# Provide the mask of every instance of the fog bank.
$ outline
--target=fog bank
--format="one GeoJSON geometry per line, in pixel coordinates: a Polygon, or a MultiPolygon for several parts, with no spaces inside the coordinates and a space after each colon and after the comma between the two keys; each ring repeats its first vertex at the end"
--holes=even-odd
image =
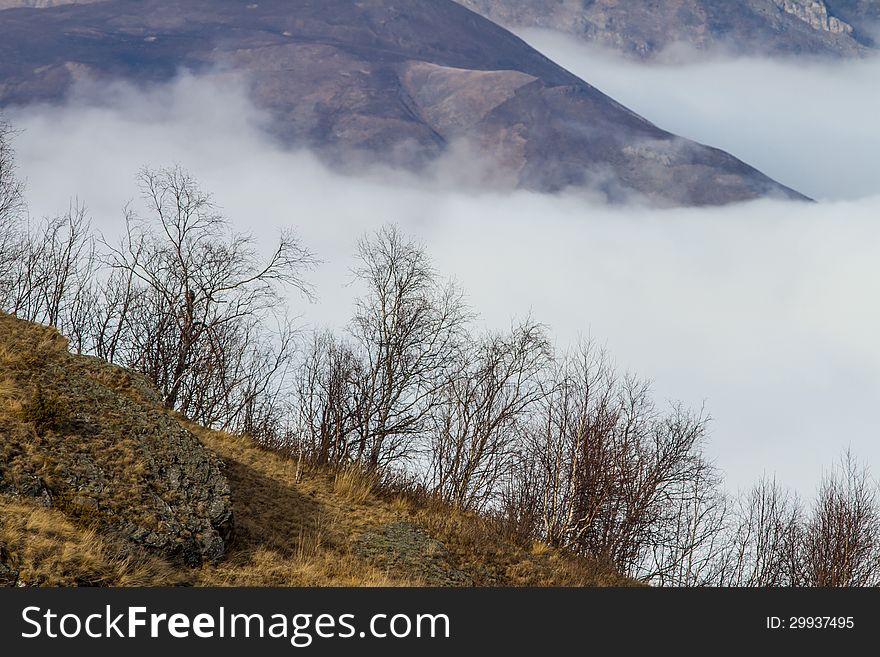
{"type": "MultiPolygon", "coordinates": [[[[681,108],[680,122],[693,126],[690,136],[700,127],[728,140],[734,153],[749,160],[748,148],[765,148],[774,162],[751,162],[807,193],[837,199],[813,205],[768,200],[718,209],[653,210],[641,207],[611,206],[574,196],[463,189],[447,173],[471,164],[449,160],[429,179],[372,168],[355,177],[330,172],[309,152],[284,150],[259,130],[266,118],[250,106],[241,83],[184,77],[170,87],[143,93],[124,86],[81,92],[62,108],[28,107],[8,114],[21,133],[16,142],[21,172],[27,176],[32,214],[57,214],[76,196],[88,205],[95,226],[110,236],[120,231],[123,205],[138,194],[133,176],[143,166],[183,165],[196,175],[238,228],[269,238],[290,224],[324,263],[312,277],[320,299],[311,305],[295,297],[292,303],[307,325],[342,326],[351,312],[350,266],[357,236],[384,223],[395,222],[424,241],[442,273],[457,278],[488,326],[506,326],[511,316],[530,312],[551,327],[560,347],[586,335],[606,345],[622,367],[654,379],[657,397],[705,405],[713,417],[711,450],[735,491],[768,472],[807,495],[842,450],[848,447],[880,469],[875,406],[880,395],[880,310],[876,303],[880,289],[880,185],[851,179],[836,167],[823,173],[804,164],[799,131],[807,119],[785,120],[789,109],[780,103],[763,120],[779,125],[776,144],[746,139],[739,128],[722,119],[716,127],[703,112],[715,90],[681,108]]],[[[853,158],[863,157],[855,132],[860,126],[868,143],[878,140],[877,127],[851,125],[853,158]]],[[[670,129],[661,113],[674,105],[655,102],[650,118],[670,129]]],[[[833,84],[817,67],[813,84],[833,84]]],[[[751,64],[726,63],[746,77],[751,64]]],[[[649,87],[631,92],[651,96],[649,87]]]]}
{"type": "Polygon", "coordinates": [[[666,57],[670,63],[646,63],[629,60],[553,31],[524,30],[519,35],[547,56],[661,127],[682,136],[726,150],[781,182],[815,199],[855,199],[876,194],[880,185],[880,124],[880,56],[856,61],[828,61],[816,59],[770,59],[711,56],[675,47],[666,57]]]}

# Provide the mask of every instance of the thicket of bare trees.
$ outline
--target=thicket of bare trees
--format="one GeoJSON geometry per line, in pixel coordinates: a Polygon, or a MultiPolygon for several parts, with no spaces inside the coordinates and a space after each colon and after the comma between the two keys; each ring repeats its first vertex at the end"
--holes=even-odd
{"type": "Polygon", "coordinates": [[[126,212],[126,230],[120,244],[105,244],[101,258],[109,273],[108,294],[102,294],[100,322],[93,328],[91,349],[99,355],[146,375],[159,389],[165,404],[206,425],[260,432],[267,410],[258,407],[278,394],[277,387],[291,363],[293,352],[293,328],[276,310],[284,305],[283,290],[292,288],[308,295],[310,291],[301,274],[315,263],[314,259],[292,234],[283,234],[269,257],[261,260],[252,236],[235,233],[211,199],[188,173],[179,168],[157,170],[144,169],[138,176],[148,213],[142,217],[129,208],[126,212]]]}
{"type": "Polygon", "coordinates": [[[357,244],[355,280],[363,291],[346,331],[297,334],[286,312],[290,292],[312,296],[304,275],[317,261],[292,234],[283,234],[265,258],[250,235],[238,234],[196,180],[180,168],[144,170],[138,175],[144,209],[126,208],[123,238],[111,242],[93,234],[85,207],[77,202],[63,215],[32,224],[28,218],[6,126],[0,122],[0,310],[60,328],[75,349],[141,373],[153,383],[166,405],[203,424],[253,436],[257,441],[326,467],[364,469],[377,476],[400,475],[451,508],[493,516],[525,540],[538,541],[602,560],[627,575],[665,586],[875,586],[880,584],[880,498],[867,470],[848,455],[824,480],[813,504],[806,504],[770,479],[735,499],[724,493],[721,473],[704,454],[709,420],[704,410],[655,403],[648,381],[618,371],[606,353],[587,341],[561,354],[552,347],[546,328],[528,317],[499,332],[479,331],[459,289],[439,276],[424,248],[391,225],[363,237],[357,244]]]}
{"type": "Polygon", "coordinates": [[[814,501],[808,506],[773,480],[762,480],[742,500],[732,519],[731,547],[723,556],[716,582],[720,585],[747,586],[871,587],[880,585],[880,506],[877,486],[865,467],[847,452],[833,470],[824,477],[814,501]]]}
{"type": "Polygon", "coordinates": [[[92,354],[145,375],[161,394],[165,405],[207,425],[267,438],[283,427],[290,410],[288,385],[293,366],[296,333],[285,312],[288,290],[311,294],[303,275],[316,261],[291,232],[282,234],[269,256],[262,259],[252,236],[235,232],[209,196],[188,173],[178,167],[141,171],[138,178],[145,208],[140,214],[131,207],[124,211],[125,229],[121,240],[112,244],[92,232],[84,205],[76,203],[63,215],[31,224],[24,209],[21,183],[17,181],[9,129],[2,125],[0,141],[0,308],[24,319],[55,326],[70,339],[72,348],[80,353],[92,354]]]}
{"type": "Polygon", "coordinates": [[[618,375],[606,354],[589,343],[553,362],[542,383],[544,391],[520,428],[519,444],[522,450],[515,477],[508,481],[505,502],[508,514],[516,516],[516,523],[548,543],[602,559],[628,575],[654,580],[675,581],[688,577],[698,553],[710,540],[718,521],[710,511],[718,508],[715,493],[719,478],[711,464],[701,455],[708,419],[702,412],[692,413],[679,406],[659,410],[651,399],[649,384],[634,377],[618,375]]]}

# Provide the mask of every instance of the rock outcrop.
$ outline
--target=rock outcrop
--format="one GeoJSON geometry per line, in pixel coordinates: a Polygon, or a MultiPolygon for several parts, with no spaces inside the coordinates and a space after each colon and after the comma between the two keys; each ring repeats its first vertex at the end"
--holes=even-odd
{"type": "Polygon", "coordinates": [[[667,0],[649,3],[612,0],[560,0],[551,2],[528,0],[456,0],[462,4],[503,25],[513,28],[543,28],[561,31],[589,42],[642,58],[654,57],[673,45],[682,44],[701,50],[719,49],[754,55],[803,55],[862,56],[875,46],[872,25],[880,12],[880,5],[869,0],[744,0],[736,3],[725,0],[667,0]]]}
{"type": "Polygon", "coordinates": [[[828,8],[822,0],[774,0],[774,3],[784,11],[809,24],[813,29],[838,34],[850,34],[854,31],[852,26],[829,14],[828,8]]]}
{"type": "Polygon", "coordinates": [[[397,522],[384,525],[364,533],[358,541],[355,550],[357,554],[385,571],[410,580],[422,582],[427,586],[443,587],[448,586],[462,587],[475,585],[473,579],[454,565],[454,558],[442,543],[432,538],[424,528],[410,522],[397,522]]]}
{"type": "Polygon", "coordinates": [[[137,376],[93,358],[69,355],[65,341],[58,333],[0,314],[0,471],[0,493],[31,499],[60,511],[76,523],[101,530],[176,562],[191,565],[220,560],[234,529],[229,487],[221,461],[202,446],[198,439],[158,405],[158,399],[146,383],[137,376]]]}

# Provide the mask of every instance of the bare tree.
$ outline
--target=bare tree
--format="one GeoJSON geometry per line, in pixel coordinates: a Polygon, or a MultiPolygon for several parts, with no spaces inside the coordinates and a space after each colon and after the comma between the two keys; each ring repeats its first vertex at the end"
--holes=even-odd
{"type": "Polygon", "coordinates": [[[25,210],[24,195],[24,183],[18,178],[12,139],[14,133],[10,125],[0,118],[0,228],[12,221],[18,219],[25,210]]]}
{"type": "Polygon", "coordinates": [[[25,211],[24,194],[24,184],[17,176],[15,156],[11,141],[13,133],[9,124],[0,119],[0,303],[2,308],[8,309],[9,304],[8,300],[13,286],[14,270],[19,258],[22,245],[22,238],[19,226],[25,211]]]}
{"type": "Polygon", "coordinates": [[[121,244],[107,245],[107,261],[112,271],[108,302],[100,320],[98,352],[146,375],[161,392],[165,405],[202,422],[227,425],[230,417],[253,406],[253,393],[267,391],[266,377],[248,378],[254,368],[275,375],[289,363],[287,329],[275,335],[278,352],[259,362],[267,351],[254,352],[255,335],[281,304],[282,289],[292,287],[307,295],[311,292],[301,273],[315,264],[315,259],[291,233],[284,233],[268,260],[260,259],[252,235],[233,233],[211,198],[187,172],[177,167],[157,170],[144,169],[138,177],[148,212],[144,218],[128,207],[125,218],[127,230],[121,244]]]}
{"type": "Polygon", "coordinates": [[[720,558],[716,584],[724,586],[768,587],[792,586],[800,584],[802,579],[802,532],[804,521],[803,507],[797,496],[786,490],[775,480],[764,479],[757,484],[739,501],[728,532],[728,548],[720,558]]]}
{"type": "Polygon", "coordinates": [[[511,468],[519,450],[515,426],[541,398],[543,393],[539,375],[546,367],[550,356],[550,347],[542,327],[528,319],[514,326],[508,334],[493,333],[480,340],[473,340],[471,346],[463,351],[463,364],[449,372],[447,380],[438,392],[439,400],[432,413],[431,456],[428,474],[430,486],[440,498],[456,507],[484,510],[498,492],[498,484],[505,472],[511,468]]]}
{"type": "Polygon", "coordinates": [[[454,285],[441,283],[423,248],[414,241],[405,239],[395,226],[385,226],[372,235],[361,239],[358,246],[359,265],[355,272],[357,279],[368,288],[366,295],[357,301],[356,312],[351,329],[364,370],[360,385],[359,434],[355,457],[367,467],[376,468],[393,463],[412,455],[414,444],[423,434],[438,389],[446,379],[446,373],[459,364],[463,332],[468,316],[460,293],[454,285]]]}
{"type": "Polygon", "coordinates": [[[823,481],[812,509],[807,513],[797,496],[783,489],[776,481],[764,480],[754,487],[741,501],[731,531],[729,543],[716,584],[726,586],[781,587],[785,586],[854,587],[880,585],[880,511],[877,489],[866,468],[860,466],[850,453],[846,453],[839,464],[823,481]]]}
{"type": "Polygon", "coordinates": [[[296,391],[299,434],[303,449],[316,464],[340,466],[353,459],[353,452],[357,447],[359,423],[363,414],[361,407],[361,383],[363,376],[363,366],[355,354],[352,347],[328,331],[319,331],[313,337],[312,343],[301,366],[296,391]]]}
{"type": "Polygon", "coordinates": [[[565,355],[556,362],[544,382],[545,392],[540,408],[525,428],[524,443],[528,458],[538,465],[529,468],[537,495],[535,503],[540,509],[541,525],[538,533],[553,545],[572,546],[578,542],[594,521],[592,514],[578,515],[589,506],[596,506],[610,496],[613,485],[611,468],[612,458],[610,437],[618,421],[615,393],[617,384],[616,376],[604,353],[595,349],[592,344],[584,344],[574,353],[565,355]],[[583,495],[592,495],[596,498],[591,502],[583,495]]]}
{"type": "Polygon", "coordinates": [[[716,584],[723,573],[727,548],[727,525],[729,517],[729,500],[722,488],[722,478],[714,466],[707,461],[700,459],[696,463],[691,480],[682,480],[670,496],[670,504],[675,505],[668,515],[665,529],[657,534],[651,547],[652,583],[658,586],[693,587],[712,586],[716,584]]]}
{"type": "Polygon", "coordinates": [[[870,587],[880,585],[880,511],[877,489],[866,468],[860,466],[850,453],[846,453],[838,466],[822,483],[813,511],[803,531],[803,582],[797,582],[808,586],[827,587],[870,587]]]}
{"type": "Polygon", "coordinates": [[[85,207],[77,202],[65,214],[45,219],[34,226],[25,226],[18,230],[14,262],[5,267],[2,306],[8,311],[26,320],[46,324],[57,328],[70,338],[75,348],[83,351],[90,313],[94,311],[93,297],[96,269],[95,245],[85,207]]]}
{"type": "Polygon", "coordinates": [[[702,412],[693,413],[677,405],[662,414],[653,403],[648,383],[629,376],[619,378],[605,355],[588,344],[560,360],[548,382],[548,393],[539,411],[526,428],[524,440],[528,457],[535,465],[525,468],[538,512],[526,513],[541,518],[535,533],[549,542],[606,561],[625,574],[650,580],[691,577],[696,571],[693,560],[713,537],[712,497],[717,478],[701,452],[708,419],[702,412]],[[700,526],[682,527],[683,519],[700,526]],[[695,513],[683,511],[696,504],[695,513]]]}

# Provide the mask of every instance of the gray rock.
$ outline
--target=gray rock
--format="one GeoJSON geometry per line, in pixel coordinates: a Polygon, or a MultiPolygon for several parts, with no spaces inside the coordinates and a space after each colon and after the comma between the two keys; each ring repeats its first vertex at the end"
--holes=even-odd
{"type": "Polygon", "coordinates": [[[722,0],[665,0],[661,2],[621,2],[617,0],[558,0],[553,2],[534,0],[455,0],[461,4],[503,25],[513,28],[537,28],[557,30],[595,44],[641,58],[653,58],[673,46],[683,44],[701,50],[719,49],[754,55],[822,55],[849,57],[865,56],[878,46],[875,35],[880,4],[871,0],[722,0]]]}
{"type": "Polygon", "coordinates": [[[405,578],[415,578],[423,580],[428,586],[474,586],[473,578],[455,566],[453,556],[445,546],[431,537],[423,527],[409,522],[395,522],[378,527],[363,534],[356,544],[355,553],[382,569],[405,578]]]}
{"type": "Polygon", "coordinates": [[[96,359],[64,355],[35,374],[46,393],[64,399],[72,414],[63,430],[38,432],[24,424],[4,437],[7,458],[0,472],[0,492],[39,499],[44,505],[56,508],[78,525],[99,529],[179,563],[192,566],[221,559],[234,532],[230,487],[223,471],[223,463],[157,402],[158,396],[146,389],[142,379],[96,359]]]}

